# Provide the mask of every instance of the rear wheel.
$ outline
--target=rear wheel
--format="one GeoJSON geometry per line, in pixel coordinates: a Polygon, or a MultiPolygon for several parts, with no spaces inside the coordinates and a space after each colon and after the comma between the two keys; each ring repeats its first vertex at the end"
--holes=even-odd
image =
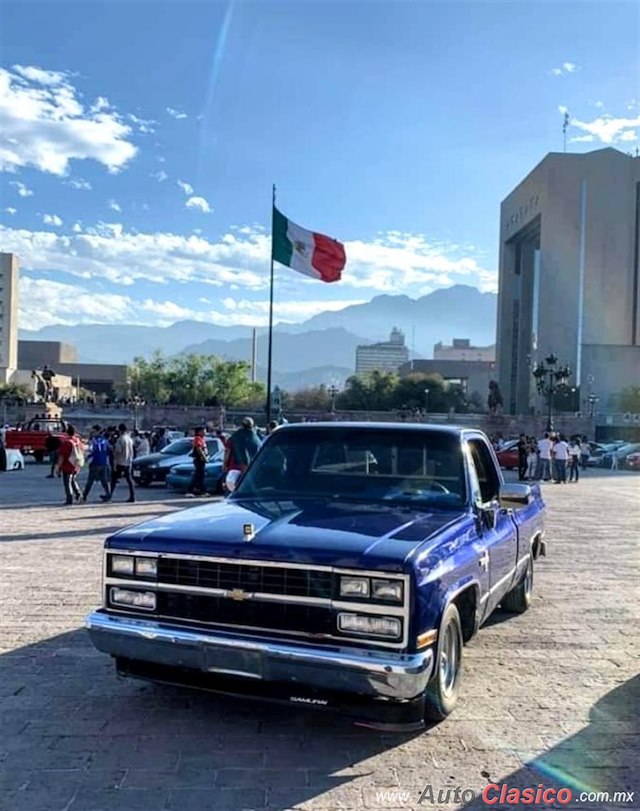
{"type": "Polygon", "coordinates": [[[502,601],[502,607],[506,610],[515,613],[523,613],[530,607],[532,598],[534,578],[533,575],[533,554],[528,559],[527,567],[523,576],[519,583],[509,592],[505,596],[502,601]]]}
{"type": "Polygon", "coordinates": [[[425,719],[433,721],[441,721],[453,711],[458,699],[462,665],[463,641],[461,619],[456,605],[452,603],[446,608],[440,627],[436,655],[435,672],[425,694],[426,703],[425,710],[425,719]]]}

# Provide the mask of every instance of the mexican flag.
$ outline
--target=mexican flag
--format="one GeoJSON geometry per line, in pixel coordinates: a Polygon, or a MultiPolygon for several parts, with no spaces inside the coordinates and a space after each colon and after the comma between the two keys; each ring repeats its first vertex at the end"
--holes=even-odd
{"type": "Polygon", "coordinates": [[[274,208],[273,215],[272,254],[273,260],[304,274],[328,283],[340,280],[342,270],[346,263],[346,256],[343,244],[327,236],[307,230],[287,219],[281,212],[274,208]]]}

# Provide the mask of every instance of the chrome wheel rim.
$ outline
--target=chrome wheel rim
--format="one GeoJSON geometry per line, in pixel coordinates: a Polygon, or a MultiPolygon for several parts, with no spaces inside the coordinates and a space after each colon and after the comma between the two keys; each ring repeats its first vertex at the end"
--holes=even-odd
{"type": "Polygon", "coordinates": [[[445,695],[450,695],[456,684],[460,658],[460,642],[456,627],[454,623],[449,623],[445,631],[440,657],[440,675],[442,690],[445,695]]]}

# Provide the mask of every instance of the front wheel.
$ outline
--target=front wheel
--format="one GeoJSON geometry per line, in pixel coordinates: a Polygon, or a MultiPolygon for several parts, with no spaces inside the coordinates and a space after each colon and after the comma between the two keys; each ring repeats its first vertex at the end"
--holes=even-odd
{"type": "Polygon", "coordinates": [[[462,668],[463,640],[460,616],[456,605],[451,603],[444,612],[439,632],[434,675],[426,690],[425,719],[432,721],[442,721],[453,711],[458,699],[462,668]]]}
{"type": "Polygon", "coordinates": [[[502,607],[506,610],[515,613],[524,613],[531,605],[533,589],[533,555],[531,555],[528,561],[526,570],[520,582],[509,592],[505,596],[502,601],[502,607]]]}
{"type": "Polygon", "coordinates": [[[44,461],[44,457],[45,455],[43,451],[34,451],[33,455],[36,462],[36,463],[40,464],[44,461]]]}

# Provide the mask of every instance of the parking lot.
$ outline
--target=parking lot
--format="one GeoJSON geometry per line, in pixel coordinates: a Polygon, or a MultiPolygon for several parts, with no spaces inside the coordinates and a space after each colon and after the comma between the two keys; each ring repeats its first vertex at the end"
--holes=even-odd
{"type": "Polygon", "coordinates": [[[0,808],[10,811],[55,811],[243,809],[485,808],[480,799],[417,803],[426,786],[481,791],[489,781],[514,787],[567,786],[574,794],[569,807],[625,807],[624,803],[577,803],[580,792],[637,791],[631,808],[640,805],[638,703],[638,597],[639,479],[636,474],[589,471],[578,485],[543,485],[548,507],[548,557],[538,563],[533,608],[521,617],[497,613],[466,648],[463,698],[453,717],[416,735],[383,735],[355,727],[344,719],[320,713],[240,701],[116,678],[111,660],[92,649],[82,619],[100,601],[101,543],[107,534],[132,522],[194,504],[159,487],[138,491],[138,502],[126,505],[126,487],[106,506],[93,491],[93,503],[64,507],[61,481],[46,479],[47,467],[28,464],[27,469],[0,475],[1,522],[0,575],[2,630],[0,657],[0,808]]]}

